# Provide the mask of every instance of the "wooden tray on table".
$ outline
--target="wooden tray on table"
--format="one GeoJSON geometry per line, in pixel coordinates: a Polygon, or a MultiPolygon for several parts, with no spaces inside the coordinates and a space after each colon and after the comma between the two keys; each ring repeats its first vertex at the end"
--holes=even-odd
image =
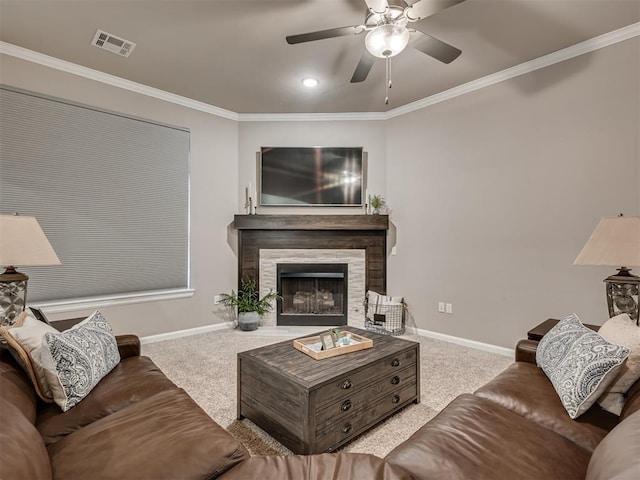
{"type": "Polygon", "coordinates": [[[317,360],[321,360],[374,347],[371,339],[352,333],[342,331],[339,335],[338,343],[335,347],[318,351],[309,346],[313,344],[323,343],[320,335],[312,336],[294,340],[293,343],[294,348],[317,360]],[[348,345],[342,345],[342,339],[348,335],[350,336],[351,343],[348,345]]]}

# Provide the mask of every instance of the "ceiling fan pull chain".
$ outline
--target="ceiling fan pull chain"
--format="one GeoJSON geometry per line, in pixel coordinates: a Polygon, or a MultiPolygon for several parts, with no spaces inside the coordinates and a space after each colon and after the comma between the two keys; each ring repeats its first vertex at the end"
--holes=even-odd
{"type": "Polygon", "coordinates": [[[391,87],[390,70],[390,58],[388,55],[386,58],[386,75],[385,88],[386,92],[385,101],[385,105],[388,105],[389,101],[389,91],[391,87]]]}

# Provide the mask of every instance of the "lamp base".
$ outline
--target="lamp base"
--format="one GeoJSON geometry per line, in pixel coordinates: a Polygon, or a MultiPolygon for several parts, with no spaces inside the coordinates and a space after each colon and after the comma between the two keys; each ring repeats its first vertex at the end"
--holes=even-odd
{"type": "Polygon", "coordinates": [[[640,325],[640,307],[639,303],[640,281],[640,277],[630,273],[630,269],[625,267],[621,267],[616,275],[613,275],[605,279],[607,300],[608,307],[610,318],[622,313],[626,313],[636,324],[640,325]]]}
{"type": "Polygon", "coordinates": [[[0,276],[0,326],[12,325],[16,320],[19,314],[25,310],[27,289],[28,275],[16,271],[14,266],[8,266],[0,276]]]}

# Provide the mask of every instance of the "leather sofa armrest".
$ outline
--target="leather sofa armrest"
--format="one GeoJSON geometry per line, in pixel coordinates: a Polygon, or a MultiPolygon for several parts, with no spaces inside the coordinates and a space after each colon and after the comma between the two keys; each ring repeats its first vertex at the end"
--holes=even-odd
{"type": "Polygon", "coordinates": [[[524,362],[536,364],[536,352],[539,342],[532,340],[524,339],[520,340],[516,346],[515,353],[515,362],[524,362]]]}
{"type": "Polygon", "coordinates": [[[131,334],[127,334],[125,335],[117,335],[116,338],[117,343],[119,352],[121,359],[127,358],[129,357],[140,356],[141,350],[139,336],[131,334]]]}

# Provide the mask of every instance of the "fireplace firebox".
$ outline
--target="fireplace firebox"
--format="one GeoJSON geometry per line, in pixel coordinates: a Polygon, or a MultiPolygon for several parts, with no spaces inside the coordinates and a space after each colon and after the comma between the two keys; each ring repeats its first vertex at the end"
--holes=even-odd
{"type": "Polygon", "coordinates": [[[277,265],[277,290],[281,296],[277,303],[277,325],[331,326],[342,325],[347,325],[347,310],[348,264],[312,264],[308,263],[292,264],[282,263],[277,265]]]}

